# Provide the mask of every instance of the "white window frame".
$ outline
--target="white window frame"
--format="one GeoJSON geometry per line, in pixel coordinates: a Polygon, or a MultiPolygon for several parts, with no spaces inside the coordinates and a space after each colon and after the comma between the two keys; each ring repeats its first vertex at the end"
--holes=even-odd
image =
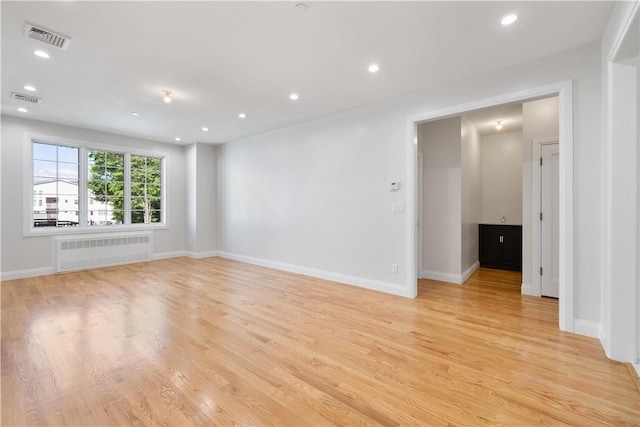
{"type": "Polygon", "coordinates": [[[168,223],[167,200],[168,194],[166,182],[168,160],[166,153],[151,149],[143,151],[125,146],[117,146],[40,134],[25,134],[25,140],[23,154],[23,192],[22,196],[23,216],[23,237],[116,232],[169,229],[168,223]],[[79,172],[78,217],[79,225],[72,227],[33,227],[33,146],[33,142],[38,143],[79,148],[79,172]],[[124,204],[125,215],[123,224],[99,226],[86,224],[89,207],[87,193],[87,181],[88,163],[87,150],[105,151],[124,154],[125,179],[124,204]],[[131,184],[130,165],[131,155],[161,158],[161,222],[148,224],[131,224],[130,212],[131,202],[131,184]]]}

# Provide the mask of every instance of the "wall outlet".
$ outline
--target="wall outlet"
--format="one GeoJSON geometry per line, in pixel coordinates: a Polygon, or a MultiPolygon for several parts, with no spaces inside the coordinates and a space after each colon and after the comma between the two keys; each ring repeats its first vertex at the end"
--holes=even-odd
{"type": "Polygon", "coordinates": [[[392,264],[391,268],[391,272],[394,274],[397,274],[398,272],[398,264],[392,264]]]}

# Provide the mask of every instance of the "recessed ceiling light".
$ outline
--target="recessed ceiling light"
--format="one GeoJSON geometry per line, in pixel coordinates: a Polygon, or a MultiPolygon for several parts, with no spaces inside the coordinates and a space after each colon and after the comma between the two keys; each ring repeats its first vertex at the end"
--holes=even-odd
{"type": "Polygon", "coordinates": [[[208,132],[206,131],[210,130],[206,127],[202,127],[202,131],[208,132]]]}
{"type": "Polygon", "coordinates": [[[503,128],[502,121],[497,121],[496,124],[496,128],[497,130],[501,130],[503,128]]]}
{"type": "Polygon", "coordinates": [[[239,118],[243,119],[247,117],[245,113],[239,113],[238,116],[239,118]]]}
{"type": "Polygon", "coordinates": [[[48,53],[44,51],[40,50],[36,50],[32,52],[37,56],[43,58],[48,58],[50,57],[48,53]]]}
{"type": "Polygon", "coordinates": [[[131,114],[134,116],[139,116],[139,113],[137,112],[132,112],[131,114]]]}
{"type": "Polygon", "coordinates": [[[296,93],[291,93],[289,97],[291,100],[295,101],[299,99],[299,95],[296,93]]]}
{"type": "Polygon", "coordinates": [[[162,91],[163,95],[163,99],[165,103],[171,103],[172,99],[171,97],[172,93],[170,90],[164,90],[162,91]]]}
{"type": "Polygon", "coordinates": [[[25,113],[29,111],[26,108],[22,107],[21,107],[16,110],[23,113],[25,113]]]}
{"type": "Polygon", "coordinates": [[[182,138],[178,137],[173,138],[176,140],[174,141],[178,141],[178,142],[182,140],[180,139],[182,138]]]}
{"type": "Polygon", "coordinates": [[[368,67],[368,71],[371,73],[377,73],[379,70],[379,65],[374,63],[375,64],[372,64],[368,67]]]}
{"type": "Polygon", "coordinates": [[[34,86],[30,85],[27,85],[23,86],[24,89],[28,91],[36,91],[36,88],[34,86]]]}
{"type": "Polygon", "coordinates": [[[506,26],[514,23],[518,18],[518,16],[514,14],[511,14],[504,16],[501,21],[502,26],[506,26]]]}

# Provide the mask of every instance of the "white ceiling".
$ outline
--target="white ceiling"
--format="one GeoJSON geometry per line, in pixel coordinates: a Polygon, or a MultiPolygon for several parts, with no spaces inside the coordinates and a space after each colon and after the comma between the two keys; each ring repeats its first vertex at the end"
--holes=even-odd
{"type": "Polygon", "coordinates": [[[61,1],[57,2],[1,1],[2,34],[2,112],[6,114],[170,142],[179,135],[182,144],[193,142],[227,142],[420,90],[587,44],[600,39],[614,3],[608,2],[308,2],[308,12],[298,12],[294,2],[112,2],[61,1]],[[26,21],[73,37],[67,51],[49,47],[22,35],[26,21]],[[20,102],[9,98],[11,90],[23,92],[24,84],[34,84],[43,100],[39,105],[27,105],[28,113],[16,112],[20,102]],[[516,12],[520,17],[513,26],[502,27],[499,20],[508,12],[516,12]],[[174,91],[174,101],[167,105],[160,100],[163,88],[174,91]],[[52,55],[48,60],[37,58],[31,51],[44,47],[52,55]],[[366,69],[372,61],[380,64],[380,73],[372,75],[366,69]],[[287,96],[294,91],[301,95],[297,102],[290,101],[287,96]],[[246,112],[247,119],[238,119],[239,112],[246,112]]]}
{"type": "Polygon", "coordinates": [[[522,131],[522,103],[505,104],[493,107],[473,111],[463,114],[467,119],[471,121],[478,131],[481,136],[518,131],[522,131]],[[495,128],[499,120],[503,128],[499,130],[495,128]]]}

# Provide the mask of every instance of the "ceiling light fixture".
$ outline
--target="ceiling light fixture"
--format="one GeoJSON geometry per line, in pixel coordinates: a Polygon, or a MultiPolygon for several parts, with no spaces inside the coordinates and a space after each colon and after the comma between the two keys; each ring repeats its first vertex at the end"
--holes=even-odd
{"type": "Polygon", "coordinates": [[[503,26],[507,26],[513,24],[518,18],[518,16],[514,14],[511,14],[504,16],[501,21],[501,23],[503,26]]]}
{"type": "Polygon", "coordinates": [[[27,85],[23,86],[24,89],[28,91],[36,91],[36,88],[34,86],[30,85],[27,85]]]}
{"type": "Polygon", "coordinates": [[[131,114],[134,116],[139,116],[139,113],[137,112],[132,112],[131,114]]]}
{"type": "Polygon", "coordinates": [[[175,141],[179,142],[180,140],[181,142],[181,138],[179,137],[175,137],[175,139],[174,137],[175,141]]]}
{"type": "Polygon", "coordinates": [[[247,117],[245,113],[239,113],[238,116],[239,118],[244,119],[247,117]]]}
{"type": "Polygon", "coordinates": [[[42,50],[37,50],[33,51],[34,55],[38,56],[38,57],[47,59],[50,58],[49,54],[46,52],[42,50]]]}
{"type": "Polygon", "coordinates": [[[25,113],[29,111],[26,108],[22,107],[21,107],[16,110],[23,113],[25,113]]]}
{"type": "Polygon", "coordinates": [[[372,64],[368,67],[368,71],[371,73],[377,73],[379,70],[379,65],[374,63],[375,64],[372,64]]]}
{"type": "Polygon", "coordinates": [[[299,95],[297,93],[294,93],[290,94],[289,98],[294,101],[298,100],[299,99],[299,95]]]}
{"type": "Polygon", "coordinates": [[[497,122],[496,126],[496,130],[501,130],[503,128],[502,121],[497,121],[496,124],[497,122]]]}
{"type": "Polygon", "coordinates": [[[170,90],[164,90],[162,91],[163,95],[163,99],[165,103],[171,103],[172,99],[171,97],[172,93],[170,90]]]}
{"type": "Polygon", "coordinates": [[[202,127],[202,131],[208,132],[206,131],[210,130],[206,127],[202,127]]]}

